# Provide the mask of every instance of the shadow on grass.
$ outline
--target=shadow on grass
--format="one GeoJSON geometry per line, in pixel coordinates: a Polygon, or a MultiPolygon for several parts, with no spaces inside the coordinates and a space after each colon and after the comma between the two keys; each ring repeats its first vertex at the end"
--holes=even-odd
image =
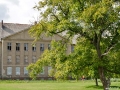
{"type": "Polygon", "coordinates": [[[87,88],[98,89],[103,89],[103,87],[102,86],[98,86],[93,85],[85,87],[87,88]]]}
{"type": "MultiPolygon", "coordinates": [[[[99,89],[103,89],[103,87],[101,86],[97,86],[93,85],[91,86],[87,86],[86,88],[99,89]]],[[[110,89],[116,89],[114,88],[119,89],[120,89],[120,86],[110,86],[110,89]]]]}
{"type": "Polygon", "coordinates": [[[119,88],[120,90],[120,86],[110,86],[110,88],[119,88]]]}

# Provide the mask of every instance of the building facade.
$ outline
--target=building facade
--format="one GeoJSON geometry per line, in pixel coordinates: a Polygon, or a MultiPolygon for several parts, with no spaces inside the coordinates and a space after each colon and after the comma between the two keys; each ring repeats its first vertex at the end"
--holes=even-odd
{"type": "MultiPolygon", "coordinates": [[[[0,74],[1,78],[6,79],[6,78],[23,79],[29,78],[28,72],[26,68],[29,64],[34,63],[37,61],[40,56],[44,51],[46,49],[50,49],[50,44],[52,40],[61,40],[62,38],[63,37],[59,35],[55,35],[51,37],[47,37],[44,35],[40,35],[41,39],[38,41],[33,45],[34,38],[31,37],[28,32],[30,27],[30,25],[26,24],[21,24],[7,23],[3,23],[3,20],[0,24],[0,74]]],[[[43,72],[40,72],[39,76],[41,79],[50,78],[49,75],[49,69],[50,71],[51,67],[43,67],[43,72]]],[[[71,45],[68,45],[68,48],[67,53],[71,52],[71,45]]]]}

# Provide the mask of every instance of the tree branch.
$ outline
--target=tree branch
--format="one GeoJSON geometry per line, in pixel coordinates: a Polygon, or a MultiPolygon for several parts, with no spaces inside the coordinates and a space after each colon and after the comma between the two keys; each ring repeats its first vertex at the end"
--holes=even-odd
{"type": "Polygon", "coordinates": [[[54,16],[58,22],[60,22],[59,18],[52,12],[52,16],[54,16]]]}
{"type": "Polygon", "coordinates": [[[114,43],[108,46],[108,47],[102,55],[103,56],[107,55],[110,51],[112,49],[113,49],[116,44],[114,43]]]}
{"type": "Polygon", "coordinates": [[[66,30],[62,30],[61,31],[57,31],[57,32],[52,31],[49,33],[53,34],[57,34],[62,32],[66,30]]]}
{"type": "Polygon", "coordinates": [[[61,5],[59,3],[58,5],[63,13],[64,14],[65,14],[63,9],[61,5]]]}
{"type": "Polygon", "coordinates": [[[60,8],[63,14],[67,17],[69,12],[69,7],[65,10],[64,11],[62,7],[59,3],[58,5],[60,8]]]}
{"type": "Polygon", "coordinates": [[[105,70],[111,73],[120,74],[120,71],[116,70],[109,70],[105,68],[104,67],[105,70]]]}
{"type": "Polygon", "coordinates": [[[86,38],[92,42],[93,38],[89,37],[90,36],[85,33],[81,31],[83,30],[78,30],[78,31],[74,29],[74,30],[70,28],[68,29],[73,32],[81,35],[81,36],[86,38]]]}
{"type": "Polygon", "coordinates": [[[107,55],[112,49],[113,47],[114,49],[114,46],[119,42],[117,41],[116,40],[116,39],[119,35],[117,31],[116,34],[111,41],[109,46],[107,48],[102,55],[103,56],[107,55]]]}

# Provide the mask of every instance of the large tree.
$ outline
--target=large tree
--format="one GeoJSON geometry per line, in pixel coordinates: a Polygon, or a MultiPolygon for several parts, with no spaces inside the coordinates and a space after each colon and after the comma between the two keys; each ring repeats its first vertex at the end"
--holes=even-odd
{"type": "Polygon", "coordinates": [[[120,11],[120,7],[119,0],[42,0],[34,7],[36,8],[41,12],[40,15],[42,16],[40,21],[32,27],[30,31],[31,35],[37,39],[40,39],[40,35],[43,33],[50,35],[58,34],[64,32],[64,37],[63,41],[53,42],[52,41],[52,46],[51,50],[46,50],[42,56],[40,58],[35,64],[32,64],[28,67],[31,72],[30,73],[31,77],[36,75],[42,70],[42,66],[48,65],[52,66],[55,70],[55,72],[53,69],[53,75],[57,78],[66,78],[68,75],[77,78],[82,74],[82,75],[86,73],[97,73],[103,85],[104,90],[108,87],[107,80],[107,78],[109,78],[114,74],[120,74],[120,64],[119,66],[120,60],[120,11]],[[76,36],[76,42],[74,51],[70,54],[65,53],[66,49],[66,45],[72,41],[76,36]]]}

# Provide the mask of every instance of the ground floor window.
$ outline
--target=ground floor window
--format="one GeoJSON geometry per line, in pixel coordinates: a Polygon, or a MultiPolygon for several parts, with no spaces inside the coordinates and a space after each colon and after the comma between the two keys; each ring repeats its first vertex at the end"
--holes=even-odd
{"type": "Polygon", "coordinates": [[[20,75],[20,67],[16,67],[16,75],[20,75]]]}
{"type": "Polygon", "coordinates": [[[7,67],[7,75],[12,75],[12,67],[7,67]]]}
{"type": "Polygon", "coordinates": [[[27,67],[24,67],[24,75],[28,75],[28,72],[27,67]]]}
{"type": "Polygon", "coordinates": [[[42,70],[40,74],[44,74],[44,67],[42,67],[42,70]]]}
{"type": "Polygon", "coordinates": [[[48,66],[48,74],[49,76],[52,68],[52,67],[48,66]]]}

